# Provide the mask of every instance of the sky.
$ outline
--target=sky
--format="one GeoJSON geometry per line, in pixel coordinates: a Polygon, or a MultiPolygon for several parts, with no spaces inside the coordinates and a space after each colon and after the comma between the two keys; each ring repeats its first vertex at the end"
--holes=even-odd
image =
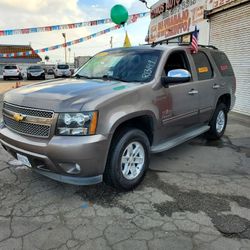
{"type": "MultiPolygon", "coordinates": [[[[53,25],[95,20],[110,17],[110,11],[113,6],[117,4],[121,4],[127,8],[130,15],[131,14],[148,11],[144,4],[137,0],[63,0],[0,0],[0,30],[6,29],[25,28],[53,25]]],[[[123,45],[126,28],[132,45],[144,44],[147,33],[150,20],[149,15],[128,26],[123,29],[98,37],[71,47],[70,62],[73,62],[74,56],[91,56],[101,51],[110,47],[110,38],[113,37],[113,43],[114,47],[119,47],[123,45]]],[[[21,44],[26,45],[31,44],[34,49],[39,49],[63,43],[62,32],[66,32],[67,40],[68,41],[80,38],[113,26],[112,23],[107,25],[101,25],[93,27],[87,27],[70,30],[38,33],[0,37],[0,44],[21,44]]],[[[50,62],[60,62],[64,61],[64,49],[59,49],[53,51],[39,54],[43,60],[46,54],[50,57],[50,62]]],[[[148,0],[149,7],[154,4],[157,0],[148,0]]]]}

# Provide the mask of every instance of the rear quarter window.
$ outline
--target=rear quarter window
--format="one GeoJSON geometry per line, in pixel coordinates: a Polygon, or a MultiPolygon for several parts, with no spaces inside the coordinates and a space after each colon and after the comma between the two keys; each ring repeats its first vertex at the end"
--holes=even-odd
{"type": "Polygon", "coordinates": [[[3,68],[8,70],[9,69],[17,69],[17,66],[6,66],[3,68]]]}
{"type": "Polygon", "coordinates": [[[213,70],[209,60],[207,56],[204,52],[199,51],[198,53],[192,54],[193,59],[196,69],[198,77],[198,80],[207,80],[213,78],[213,70]]]}
{"type": "Polygon", "coordinates": [[[230,62],[228,58],[225,53],[216,51],[217,52],[211,52],[212,57],[214,60],[217,67],[219,71],[223,77],[230,76],[234,76],[234,72],[230,62]]]}

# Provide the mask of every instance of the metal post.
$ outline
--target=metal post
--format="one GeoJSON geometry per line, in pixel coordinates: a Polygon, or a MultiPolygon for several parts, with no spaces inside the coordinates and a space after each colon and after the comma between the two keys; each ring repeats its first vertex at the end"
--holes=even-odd
{"type": "Polygon", "coordinates": [[[111,48],[113,48],[113,37],[111,35],[110,44],[111,48]]]}
{"type": "Polygon", "coordinates": [[[71,48],[68,48],[69,53],[68,60],[69,65],[70,63],[70,58],[71,52],[71,48]]]}
{"type": "Polygon", "coordinates": [[[65,64],[67,64],[67,51],[66,38],[66,33],[62,33],[62,35],[64,38],[64,42],[65,56],[65,64]]]}

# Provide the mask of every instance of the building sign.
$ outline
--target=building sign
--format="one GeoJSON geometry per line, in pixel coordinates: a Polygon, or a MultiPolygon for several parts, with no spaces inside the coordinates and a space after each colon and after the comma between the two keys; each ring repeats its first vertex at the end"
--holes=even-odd
{"type": "Polygon", "coordinates": [[[205,18],[204,20],[204,11],[219,7],[226,4],[237,0],[171,0],[160,0],[152,7],[151,14],[151,21],[149,29],[149,42],[155,42],[160,41],[174,37],[193,31],[197,25],[199,32],[199,43],[204,44],[208,44],[209,36],[209,24],[205,18]]]}
{"type": "Polygon", "coordinates": [[[155,18],[165,12],[167,11],[165,10],[170,10],[177,6],[177,5],[181,4],[182,0],[169,0],[167,1],[166,1],[162,3],[158,6],[151,10],[151,19],[155,18]]]}
{"type": "Polygon", "coordinates": [[[214,9],[220,7],[224,5],[235,1],[236,0],[209,0],[208,5],[208,7],[211,7],[208,9],[214,9]]]}

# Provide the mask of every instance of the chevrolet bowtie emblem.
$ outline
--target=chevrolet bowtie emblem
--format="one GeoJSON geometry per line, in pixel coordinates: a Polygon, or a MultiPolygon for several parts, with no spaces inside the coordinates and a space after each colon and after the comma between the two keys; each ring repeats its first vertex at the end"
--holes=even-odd
{"type": "Polygon", "coordinates": [[[24,116],[21,114],[15,113],[13,116],[14,120],[18,122],[21,122],[25,120],[26,116],[24,116]]]}

